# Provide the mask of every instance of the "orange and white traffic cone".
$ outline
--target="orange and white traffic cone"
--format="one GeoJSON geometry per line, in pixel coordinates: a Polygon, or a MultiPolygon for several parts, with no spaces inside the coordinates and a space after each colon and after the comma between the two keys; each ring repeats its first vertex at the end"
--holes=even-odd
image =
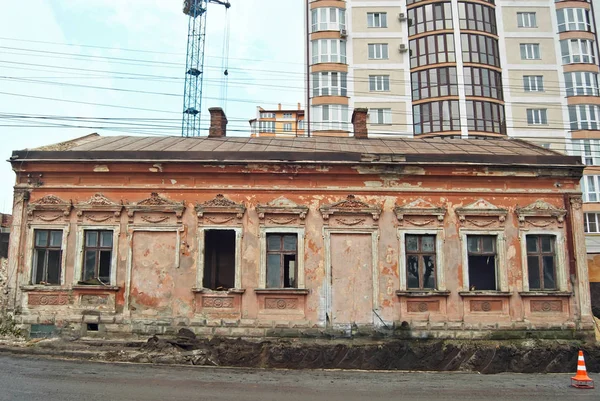
{"type": "Polygon", "coordinates": [[[586,369],[583,353],[580,349],[578,357],[577,371],[575,376],[571,378],[571,386],[578,388],[589,389],[594,389],[594,383],[592,379],[588,375],[586,369]]]}

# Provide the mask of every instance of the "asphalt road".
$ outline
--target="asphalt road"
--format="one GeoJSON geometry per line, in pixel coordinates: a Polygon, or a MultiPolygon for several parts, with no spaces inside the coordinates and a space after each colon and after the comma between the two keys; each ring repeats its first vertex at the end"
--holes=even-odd
{"type": "MultiPolygon", "coordinates": [[[[600,389],[582,390],[569,388],[570,375],[560,374],[514,374],[482,375],[470,373],[372,372],[356,371],[314,371],[258,370],[194,367],[183,367],[97,363],[2,355],[0,359],[0,400],[88,401],[139,400],[148,401],[205,400],[218,401],[259,400],[263,401],[278,400],[344,401],[365,400],[451,400],[455,401],[480,400],[560,400],[564,401],[600,399],[600,389]]],[[[594,374],[592,378],[600,383],[600,375],[594,374]]]]}

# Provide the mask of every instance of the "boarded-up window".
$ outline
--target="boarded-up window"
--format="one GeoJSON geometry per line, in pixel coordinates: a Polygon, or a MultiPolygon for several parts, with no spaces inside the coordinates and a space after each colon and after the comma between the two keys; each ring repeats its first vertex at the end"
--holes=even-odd
{"type": "Polygon", "coordinates": [[[297,234],[267,234],[267,280],[266,284],[267,288],[297,288],[297,234]]]}
{"type": "Polygon", "coordinates": [[[553,290],[557,289],[556,282],[556,268],[555,245],[555,237],[551,235],[526,235],[528,276],[529,280],[529,290],[553,290]]]}
{"type": "Polygon", "coordinates": [[[227,290],[235,287],[235,258],[236,238],[234,230],[207,230],[205,233],[204,270],[203,287],[213,290],[227,290]]]}
{"type": "Polygon", "coordinates": [[[435,279],[436,270],[435,265],[436,254],[435,243],[435,235],[406,235],[405,239],[406,251],[407,285],[408,289],[435,289],[436,284],[435,279]]]}
{"type": "Polygon", "coordinates": [[[490,235],[467,235],[468,259],[469,285],[470,290],[497,290],[496,257],[496,236],[490,235]]]}
{"type": "Polygon", "coordinates": [[[85,240],[84,249],[84,256],[82,275],[80,284],[101,285],[110,284],[113,244],[113,230],[86,230],[84,233],[85,240]]]}
{"type": "Polygon", "coordinates": [[[63,230],[34,230],[34,237],[35,241],[34,246],[33,263],[32,284],[61,284],[62,244],[62,240],[63,230]]]}

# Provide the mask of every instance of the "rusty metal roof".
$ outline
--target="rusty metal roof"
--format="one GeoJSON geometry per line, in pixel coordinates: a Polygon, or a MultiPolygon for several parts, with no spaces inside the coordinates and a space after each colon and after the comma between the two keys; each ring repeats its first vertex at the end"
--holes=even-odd
{"type": "Polygon", "coordinates": [[[11,160],[69,160],[73,161],[104,160],[130,161],[135,160],[158,160],[240,162],[244,161],[277,162],[286,161],[295,162],[431,163],[525,164],[542,165],[581,165],[580,159],[536,146],[522,140],[503,138],[478,139],[446,138],[380,138],[358,139],[351,137],[316,137],[288,138],[266,137],[253,138],[247,137],[231,137],[219,138],[197,137],[190,138],[178,137],[111,136],[103,137],[96,133],[72,140],[39,148],[14,151],[11,160]]]}

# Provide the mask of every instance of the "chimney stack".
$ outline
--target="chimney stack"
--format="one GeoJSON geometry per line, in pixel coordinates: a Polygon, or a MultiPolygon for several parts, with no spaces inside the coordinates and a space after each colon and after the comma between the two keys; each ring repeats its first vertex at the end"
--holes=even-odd
{"type": "Polygon", "coordinates": [[[222,108],[218,107],[209,108],[210,117],[209,138],[219,138],[226,137],[226,128],[228,121],[224,112],[222,108]]]}
{"type": "Polygon", "coordinates": [[[301,103],[298,103],[298,110],[301,110],[301,103]]]}
{"type": "Polygon", "coordinates": [[[353,125],[354,137],[358,139],[368,139],[367,120],[368,108],[355,108],[353,112],[351,121],[353,125]]]}
{"type": "Polygon", "coordinates": [[[278,105],[278,110],[282,110],[282,105],[280,102],[278,105]]]}

